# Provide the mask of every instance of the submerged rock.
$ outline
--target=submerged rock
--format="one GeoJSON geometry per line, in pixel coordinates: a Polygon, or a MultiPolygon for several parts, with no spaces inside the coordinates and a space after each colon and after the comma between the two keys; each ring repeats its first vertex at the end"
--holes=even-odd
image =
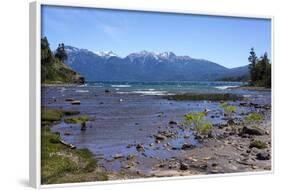
{"type": "Polygon", "coordinates": [[[137,151],[144,151],[144,146],[141,144],[137,144],[136,147],[137,151]]]}
{"type": "Polygon", "coordinates": [[[70,103],[73,105],[80,105],[82,103],[78,100],[74,100],[70,103]]]}
{"type": "Polygon", "coordinates": [[[86,129],[86,122],[82,122],[81,125],[80,131],[81,129],[81,131],[85,131],[86,129]]]}
{"type": "Polygon", "coordinates": [[[184,143],[181,148],[183,150],[185,150],[190,149],[194,147],[192,144],[188,143],[184,143]]]}
{"type": "Polygon", "coordinates": [[[70,101],[71,102],[76,100],[73,98],[66,98],[65,101],[70,101]]]}
{"type": "Polygon", "coordinates": [[[168,124],[172,125],[176,125],[177,123],[177,122],[172,120],[168,122],[170,123],[168,124]]]}
{"type": "Polygon", "coordinates": [[[116,154],[112,157],[115,159],[119,159],[124,157],[124,155],[120,154],[116,154]]]}
{"type": "Polygon", "coordinates": [[[166,137],[162,135],[158,134],[157,134],[153,136],[156,138],[154,139],[161,141],[162,140],[166,140],[166,137]]]}

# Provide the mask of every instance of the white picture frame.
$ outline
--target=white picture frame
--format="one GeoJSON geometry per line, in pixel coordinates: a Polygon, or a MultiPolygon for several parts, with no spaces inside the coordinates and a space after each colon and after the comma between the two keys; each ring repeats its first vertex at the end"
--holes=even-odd
{"type": "Polygon", "coordinates": [[[223,16],[249,18],[263,18],[270,19],[272,28],[271,29],[272,35],[271,44],[272,53],[271,51],[272,59],[272,71],[274,71],[274,17],[266,15],[246,15],[222,13],[218,12],[190,11],[160,9],[158,10],[139,7],[109,6],[101,6],[98,4],[91,4],[68,2],[54,1],[50,2],[46,1],[38,1],[30,3],[30,19],[29,17],[30,25],[29,27],[30,31],[29,35],[30,53],[29,57],[30,59],[30,100],[30,114],[29,122],[30,120],[29,134],[30,138],[29,147],[29,171],[30,185],[35,188],[62,187],[109,184],[130,183],[150,181],[172,180],[187,179],[202,178],[228,176],[259,174],[270,174],[274,173],[274,95],[274,80],[272,83],[272,92],[271,90],[272,98],[272,115],[271,119],[272,123],[271,152],[272,152],[271,167],[271,171],[234,173],[226,174],[201,175],[176,177],[153,178],[143,179],[123,180],[99,182],[90,182],[76,183],[52,185],[41,185],[41,131],[39,126],[41,126],[41,73],[40,58],[41,54],[40,52],[41,30],[41,7],[45,5],[52,6],[63,6],[95,8],[112,9],[122,10],[141,11],[169,13],[195,14],[196,15],[223,16]]]}

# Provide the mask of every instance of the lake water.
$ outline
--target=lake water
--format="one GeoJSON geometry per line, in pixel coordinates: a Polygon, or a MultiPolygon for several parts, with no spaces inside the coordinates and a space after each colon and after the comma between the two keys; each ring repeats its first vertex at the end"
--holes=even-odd
{"type": "MultiPolygon", "coordinates": [[[[192,136],[189,131],[179,131],[177,127],[173,128],[168,124],[171,120],[182,123],[184,114],[191,112],[203,111],[205,108],[212,110],[208,118],[213,124],[222,122],[223,115],[219,102],[201,101],[173,101],[162,98],[163,95],[188,92],[207,93],[233,93],[242,95],[248,98],[252,101],[262,104],[271,104],[271,91],[253,91],[237,89],[228,89],[228,87],[236,87],[244,84],[237,82],[156,82],[152,83],[134,82],[89,82],[84,85],[76,86],[52,86],[42,87],[42,105],[50,107],[74,110],[80,111],[80,113],[95,118],[95,121],[87,123],[87,131],[80,131],[80,125],[70,125],[63,122],[53,127],[53,131],[60,132],[61,138],[68,142],[73,144],[79,148],[87,148],[100,158],[98,163],[108,170],[118,171],[124,166],[124,162],[114,159],[114,155],[121,154],[125,156],[131,155],[135,155],[140,163],[138,170],[142,172],[148,172],[157,161],[181,155],[181,151],[175,149],[181,147],[184,142],[188,142],[197,146],[201,146],[192,136]],[[156,144],[153,135],[161,131],[168,131],[177,132],[177,138],[168,140],[160,144],[156,144]],[[131,144],[143,144],[145,148],[145,154],[136,150],[135,146],[127,148],[131,144]],[[64,100],[67,98],[73,98],[81,101],[81,105],[72,105],[64,100]],[[166,143],[170,143],[170,148],[164,147],[166,143]],[[183,136],[191,136],[187,140],[183,136]],[[155,145],[150,147],[151,142],[155,145]],[[65,135],[66,132],[72,135],[65,135]]],[[[245,107],[239,107],[239,101],[230,103],[238,107],[237,116],[242,112],[246,114],[255,110],[245,107]]]]}

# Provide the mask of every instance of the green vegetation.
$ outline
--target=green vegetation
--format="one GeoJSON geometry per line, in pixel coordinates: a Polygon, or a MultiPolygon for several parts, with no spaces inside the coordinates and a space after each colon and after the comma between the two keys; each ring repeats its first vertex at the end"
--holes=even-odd
{"type": "Polygon", "coordinates": [[[91,152],[87,149],[72,149],[62,143],[61,142],[59,133],[52,133],[50,130],[50,124],[56,121],[60,121],[65,114],[78,114],[74,111],[69,111],[57,109],[52,109],[43,107],[42,110],[41,145],[41,158],[42,184],[49,184],[78,182],[95,181],[106,180],[108,179],[106,174],[97,168],[97,162],[94,158],[91,152]]]}
{"type": "Polygon", "coordinates": [[[50,49],[48,41],[46,37],[45,37],[41,39],[41,82],[46,84],[50,84],[71,83],[77,83],[79,84],[84,83],[84,78],[78,74],[65,64],[63,62],[67,57],[64,49],[64,45],[60,44],[57,50],[56,56],[55,57],[50,49]]]}
{"type": "Polygon", "coordinates": [[[201,100],[216,101],[220,101],[235,100],[239,100],[243,98],[239,96],[234,94],[230,94],[226,93],[227,94],[217,93],[218,94],[212,93],[205,94],[191,93],[184,93],[186,94],[181,94],[171,95],[164,97],[167,98],[169,100],[175,100],[179,101],[188,100],[201,100]]]}
{"type": "Polygon", "coordinates": [[[67,118],[64,119],[65,124],[66,123],[71,123],[75,124],[79,123],[83,123],[89,120],[89,117],[85,115],[83,116],[79,116],[67,118]]]}
{"type": "Polygon", "coordinates": [[[266,143],[259,140],[254,140],[250,142],[250,144],[249,148],[254,148],[254,147],[259,149],[263,149],[267,148],[267,144],[266,143]]]}
{"type": "Polygon", "coordinates": [[[261,114],[257,113],[252,113],[250,114],[244,118],[244,123],[247,124],[257,124],[263,120],[263,116],[261,114]]]}
{"type": "Polygon", "coordinates": [[[195,113],[190,113],[185,115],[184,118],[185,121],[184,124],[192,129],[194,129],[198,135],[200,135],[204,136],[208,135],[212,132],[213,126],[210,122],[207,121],[205,117],[205,113],[203,112],[197,112],[195,113]]]}
{"type": "Polygon", "coordinates": [[[63,62],[67,59],[67,55],[65,51],[64,43],[60,43],[62,44],[59,44],[58,48],[56,50],[55,57],[59,59],[59,60],[63,62]]]}
{"type": "Polygon", "coordinates": [[[252,86],[262,87],[271,88],[271,66],[270,61],[266,52],[265,52],[263,56],[260,57],[260,59],[258,59],[255,53],[254,48],[251,48],[250,55],[248,59],[249,63],[250,62],[249,66],[251,79],[250,84],[252,86]]]}
{"type": "Polygon", "coordinates": [[[234,115],[233,114],[237,111],[237,107],[236,106],[232,106],[230,105],[226,102],[223,103],[219,106],[224,110],[224,114],[225,114],[230,117],[234,115]]]}
{"type": "Polygon", "coordinates": [[[79,111],[69,110],[53,109],[48,108],[44,107],[42,107],[41,110],[41,121],[47,123],[58,121],[60,121],[63,116],[65,115],[67,116],[72,115],[76,115],[80,113],[79,111]]]}

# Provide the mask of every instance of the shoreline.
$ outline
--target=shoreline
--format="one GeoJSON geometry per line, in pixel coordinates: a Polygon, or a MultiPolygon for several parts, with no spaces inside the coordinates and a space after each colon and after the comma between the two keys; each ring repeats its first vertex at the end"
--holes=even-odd
{"type": "MultiPolygon", "coordinates": [[[[232,127],[242,130],[243,127],[239,118],[243,117],[248,113],[242,112],[235,114],[235,123],[240,122],[232,126],[221,124],[214,124],[215,134],[220,134],[199,142],[199,146],[187,145],[188,149],[181,149],[182,143],[177,147],[170,141],[176,141],[180,138],[184,139],[184,142],[190,142],[192,136],[180,137],[180,131],[185,131],[181,126],[178,118],[172,115],[176,113],[180,115],[186,112],[184,107],[189,106],[192,111],[198,110],[203,111],[205,107],[211,109],[206,111],[209,118],[216,118],[220,114],[219,102],[199,100],[201,101],[176,101],[159,98],[154,98],[154,96],[143,96],[134,94],[122,95],[115,93],[115,91],[107,92],[102,88],[93,90],[92,96],[86,95],[91,92],[72,94],[76,91],[75,87],[65,91],[62,97],[60,90],[53,88],[54,95],[49,91],[47,101],[52,100],[45,106],[74,108],[80,111],[82,115],[94,116],[91,110],[95,110],[94,114],[95,120],[87,123],[87,130],[83,132],[78,132],[77,125],[57,125],[55,131],[60,133],[66,142],[74,145],[78,147],[88,148],[91,152],[96,153],[99,165],[107,173],[109,180],[122,179],[154,177],[162,177],[184,175],[243,172],[252,171],[271,170],[271,161],[256,161],[257,153],[270,151],[270,144],[268,144],[271,134],[270,122],[267,126],[263,124],[259,127],[266,130],[267,135],[260,136],[250,135],[240,136],[240,133],[232,134],[232,127]],[[252,139],[258,139],[266,142],[268,148],[264,149],[249,148],[252,139]],[[111,142],[114,145],[122,141],[112,141],[112,138],[116,138],[123,133],[126,133],[124,140],[128,144],[123,144],[110,150],[111,142]],[[155,106],[156,110],[148,113],[146,118],[133,111],[148,107],[155,106]],[[103,144],[93,144],[92,148],[79,143],[79,139],[87,144],[92,144],[86,140],[86,136],[101,142],[103,144]],[[145,133],[146,135],[136,142],[131,143],[128,134],[135,135],[140,135],[145,133]],[[72,105],[65,100],[71,98],[81,100],[81,105],[72,105]],[[161,154],[165,152],[175,156],[164,158],[156,154],[161,154]],[[147,166],[151,170],[143,173],[142,166],[147,166]],[[114,164],[120,166],[120,170],[114,171],[114,164]],[[173,109],[184,108],[183,112],[173,111],[173,109]],[[109,154],[102,154],[104,149],[103,145],[110,148],[104,152],[109,154]],[[227,154],[231,153],[227,160],[233,163],[225,162],[227,154]],[[111,125],[118,121],[124,122],[122,123],[117,123],[117,127],[111,125]],[[127,110],[129,106],[133,106],[133,110],[127,110]],[[124,116],[119,111],[120,109],[124,110],[124,116]],[[112,135],[108,135],[106,131],[111,131],[112,135]],[[56,96],[56,102],[51,99],[56,96]],[[134,117],[137,116],[144,120],[139,121],[138,117],[134,117]],[[153,132],[146,131],[153,128],[153,132]],[[199,108],[193,109],[192,105],[199,108]],[[154,138],[161,138],[159,141],[154,138]],[[168,110],[163,110],[163,106],[168,110]],[[99,136],[100,132],[104,136],[99,136]],[[110,110],[109,116],[107,111],[110,110]],[[112,118],[109,120],[105,118],[112,118]]],[[[264,114],[270,114],[270,109],[258,103],[253,103],[249,100],[241,101],[228,101],[242,109],[248,109],[253,112],[260,108],[264,114]]]]}

